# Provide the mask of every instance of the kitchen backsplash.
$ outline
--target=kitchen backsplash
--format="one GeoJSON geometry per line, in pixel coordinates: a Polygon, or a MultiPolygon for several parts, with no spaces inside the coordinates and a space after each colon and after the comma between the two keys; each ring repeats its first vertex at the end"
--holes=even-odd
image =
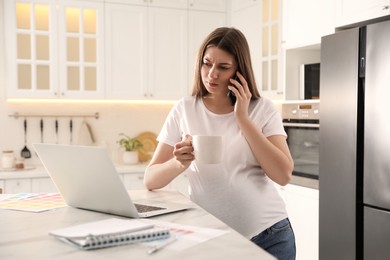
{"type": "MultiPolygon", "coordinates": [[[[124,133],[130,136],[136,136],[145,131],[149,131],[158,134],[166,117],[173,105],[174,104],[149,104],[105,103],[101,104],[93,103],[29,103],[23,104],[6,102],[2,92],[0,96],[0,123],[1,127],[0,144],[0,151],[5,150],[14,150],[16,155],[20,156],[20,152],[24,146],[24,136],[23,117],[16,118],[8,116],[16,112],[20,114],[49,115],[47,114],[64,115],[78,115],[83,114],[92,115],[98,112],[99,118],[90,117],[86,118],[78,117],[60,117],[56,118],[50,117],[43,117],[43,143],[75,144],[84,143],[81,133],[83,119],[87,122],[90,126],[97,145],[105,146],[111,154],[114,161],[119,162],[119,147],[117,143],[119,133],[124,133]],[[58,138],[55,129],[55,120],[58,119],[58,138]],[[70,120],[72,120],[72,139],[70,133],[70,120]]],[[[41,142],[40,117],[27,117],[27,148],[33,151],[32,143],[41,142]]],[[[32,152],[32,158],[26,160],[26,164],[40,164],[39,160],[36,156],[35,152],[32,152]]]]}

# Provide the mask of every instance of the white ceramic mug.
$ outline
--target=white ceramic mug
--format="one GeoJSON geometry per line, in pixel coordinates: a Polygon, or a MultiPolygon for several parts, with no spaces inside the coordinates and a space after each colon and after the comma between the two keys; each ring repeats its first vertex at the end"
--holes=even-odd
{"type": "Polygon", "coordinates": [[[217,164],[222,162],[224,149],[224,137],[222,136],[195,135],[194,135],[192,142],[194,149],[195,156],[195,160],[200,163],[207,164],[217,164]]]}

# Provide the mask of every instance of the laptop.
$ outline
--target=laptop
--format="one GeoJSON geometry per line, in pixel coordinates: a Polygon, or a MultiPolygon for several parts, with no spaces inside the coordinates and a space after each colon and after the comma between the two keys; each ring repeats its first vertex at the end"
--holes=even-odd
{"type": "Polygon", "coordinates": [[[67,205],[77,208],[134,218],[150,217],[188,209],[191,206],[161,201],[143,200],[141,204],[133,202],[104,147],[84,146],[49,144],[32,144],[47,171],[67,205]]]}

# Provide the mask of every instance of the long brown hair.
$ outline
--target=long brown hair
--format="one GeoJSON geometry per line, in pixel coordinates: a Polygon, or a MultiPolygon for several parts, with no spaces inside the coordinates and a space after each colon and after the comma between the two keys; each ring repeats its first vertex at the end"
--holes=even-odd
{"type": "Polygon", "coordinates": [[[199,48],[195,70],[195,74],[192,95],[199,98],[209,94],[202,81],[201,74],[201,68],[203,64],[203,59],[206,49],[210,46],[214,46],[231,54],[237,62],[238,70],[246,80],[248,84],[248,87],[252,95],[252,99],[258,99],[260,96],[254,76],[251,60],[249,46],[245,37],[242,32],[235,28],[221,27],[211,32],[205,39],[199,48]]]}

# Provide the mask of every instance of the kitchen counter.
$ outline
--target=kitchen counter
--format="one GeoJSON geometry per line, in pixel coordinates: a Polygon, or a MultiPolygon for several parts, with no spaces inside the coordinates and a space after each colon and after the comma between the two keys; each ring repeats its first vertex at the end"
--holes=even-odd
{"type": "MultiPolygon", "coordinates": [[[[10,171],[4,170],[0,171],[0,180],[3,179],[15,179],[34,178],[38,178],[49,177],[48,173],[47,175],[46,169],[41,165],[37,165],[39,166],[26,166],[26,169],[18,170],[8,170],[10,171]]],[[[115,167],[118,173],[135,173],[144,172],[147,165],[148,164],[140,164],[130,165],[116,164],[115,167]]]]}
{"type": "Polygon", "coordinates": [[[290,183],[293,184],[304,187],[315,189],[319,190],[319,180],[317,179],[312,179],[310,178],[293,175],[291,179],[290,183]]]}
{"type": "MultiPolygon", "coordinates": [[[[156,198],[186,204],[191,204],[193,208],[185,211],[158,216],[151,219],[171,222],[179,224],[218,229],[228,231],[228,233],[191,247],[181,251],[176,251],[166,248],[152,255],[146,253],[147,247],[141,244],[136,244],[86,251],[77,249],[48,235],[49,231],[78,224],[112,218],[112,215],[67,207],[56,210],[36,213],[7,210],[0,210],[1,217],[0,234],[0,259],[27,259],[33,256],[37,259],[124,259],[190,259],[263,259],[276,259],[269,254],[213,216],[193,203],[180,193],[172,191],[155,191],[138,190],[129,192],[133,199],[141,199],[156,198]]],[[[118,216],[117,218],[126,219],[118,216]]]]}

